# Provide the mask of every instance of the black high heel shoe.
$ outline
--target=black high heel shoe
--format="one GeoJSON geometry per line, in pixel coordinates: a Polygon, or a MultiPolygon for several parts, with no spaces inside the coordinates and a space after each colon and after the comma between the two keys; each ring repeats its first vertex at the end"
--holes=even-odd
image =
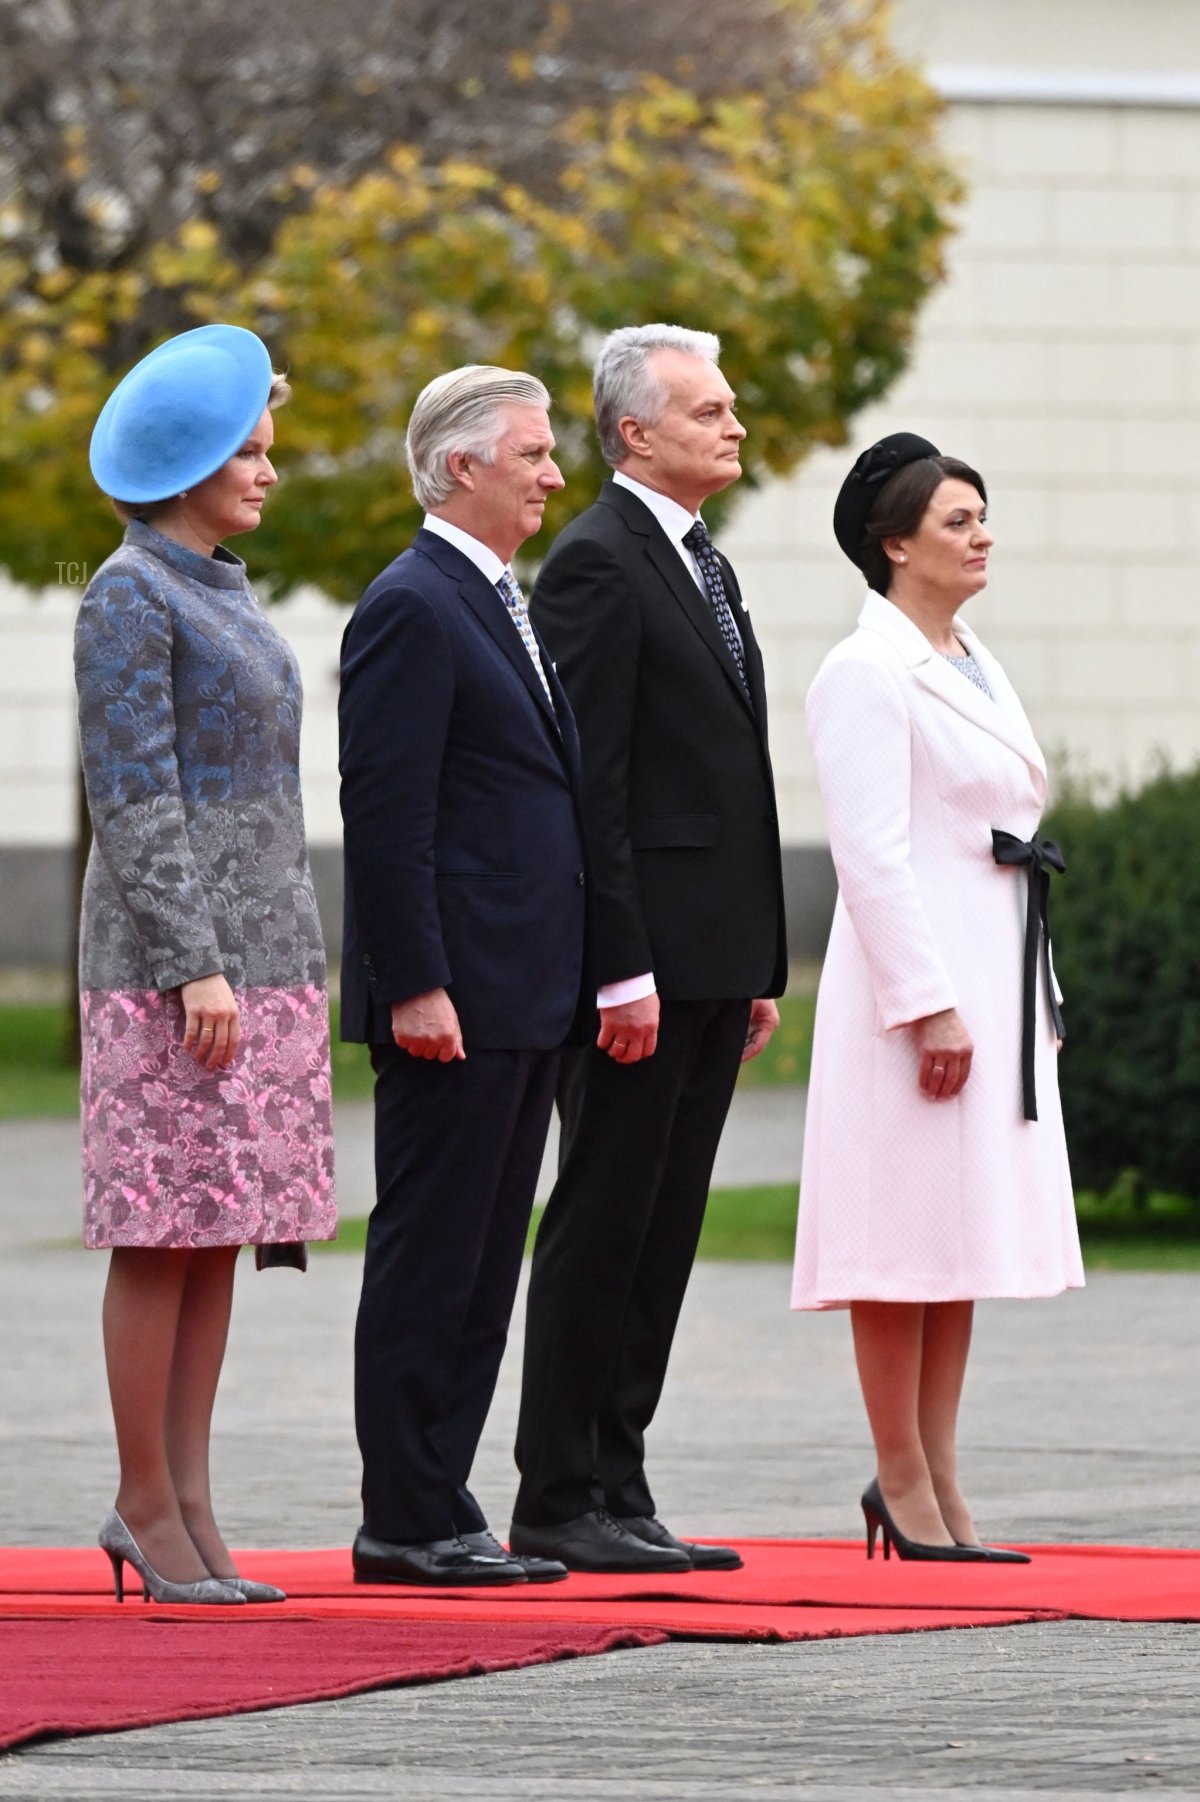
{"type": "Polygon", "coordinates": [[[881,1533],[885,1560],[889,1559],[893,1545],[900,1560],[975,1563],[989,1561],[987,1549],[980,1547],[963,1546],[956,1543],[948,1546],[926,1544],[908,1539],[895,1525],[883,1497],[876,1476],[860,1498],[866,1525],[868,1560],[873,1558],[877,1533],[881,1533]]]}
{"type": "MultiPolygon", "coordinates": [[[[1011,1549],[980,1545],[963,1547],[973,1552],[984,1562],[995,1563],[1027,1564],[1032,1561],[1031,1555],[1011,1549]]],[[[955,1542],[961,1546],[964,1542],[955,1542]]]]}

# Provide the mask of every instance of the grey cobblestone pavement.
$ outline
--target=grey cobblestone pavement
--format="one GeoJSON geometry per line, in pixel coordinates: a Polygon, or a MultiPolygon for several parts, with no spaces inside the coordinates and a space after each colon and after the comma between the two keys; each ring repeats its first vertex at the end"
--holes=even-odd
{"type": "MultiPolygon", "coordinates": [[[[0,1797],[187,1799],[237,1796],[625,1802],[793,1795],[838,1802],[891,1790],[898,1799],[984,1789],[989,1798],[1200,1795],[1200,1627],[1058,1624],[769,1646],[680,1644],[262,1714],[39,1745],[0,1758],[0,1797]]],[[[963,1428],[964,1471],[984,1529],[995,1538],[1200,1544],[1199,1276],[1106,1275],[1056,1302],[982,1305],[963,1428]]],[[[651,1453],[661,1512],[677,1529],[711,1533],[840,1535],[859,1531],[856,1497],[871,1469],[844,1316],[790,1316],[785,1266],[703,1264],[696,1272],[651,1453]]],[[[87,1543],[111,1498],[114,1470],[98,1337],[104,1259],[60,1247],[77,1224],[77,1167],[44,1154],[49,1128],[0,1127],[0,1462],[0,1541],[11,1544],[87,1543]]],[[[241,1272],[227,1375],[218,1406],[215,1477],[227,1532],[240,1544],[345,1545],[357,1521],[357,1467],[350,1412],[350,1355],[358,1259],[318,1257],[308,1274],[241,1272]]],[[[519,1314],[475,1484],[497,1530],[507,1528],[520,1337],[519,1314]]],[[[796,1098],[755,1096],[755,1181],[787,1178],[789,1150],[767,1167],[768,1112],[796,1098]]]]}

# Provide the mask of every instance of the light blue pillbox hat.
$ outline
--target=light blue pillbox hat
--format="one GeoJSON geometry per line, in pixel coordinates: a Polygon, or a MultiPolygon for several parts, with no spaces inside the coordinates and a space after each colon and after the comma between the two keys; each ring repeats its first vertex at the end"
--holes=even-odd
{"type": "Polygon", "coordinates": [[[105,403],[90,439],[90,467],[98,486],[110,497],[136,505],[166,499],[212,476],[246,441],[266,407],[272,382],[272,361],[264,343],[249,329],[214,323],[179,334],[154,349],[129,371],[105,403]]]}

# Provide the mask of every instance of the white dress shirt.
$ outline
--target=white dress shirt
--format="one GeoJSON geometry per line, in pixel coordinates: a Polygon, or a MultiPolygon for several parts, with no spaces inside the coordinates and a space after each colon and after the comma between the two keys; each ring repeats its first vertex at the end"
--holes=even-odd
{"type": "Polygon", "coordinates": [[[620,471],[615,471],[612,478],[614,485],[620,486],[636,496],[651,512],[677,551],[695,582],[703,589],[701,572],[693,554],[682,542],[683,537],[700,518],[660,491],[653,489],[620,471]]]}
{"type": "Polygon", "coordinates": [[[503,562],[493,550],[458,526],[437,516],[427,514],[423,521],[423,528],[440,537],[455,547],[476,566],[492,586],[496,586],[506,572],[511,574],[511,567],[503,562]]]}
{"type": "Polygon", "coordinates": [[[498,592],[516,627],[523,646],[529,655],[553,712],[553,699],[536,642],[531,635],[529,639],[509,605],[509,598],[497,586],[506,575],[519,595],[521,590],[510,565],[504,564],[495,552],[461,528],[436,516],[425,515],[424,527],[454,546],[472,562],[498,592]]]}

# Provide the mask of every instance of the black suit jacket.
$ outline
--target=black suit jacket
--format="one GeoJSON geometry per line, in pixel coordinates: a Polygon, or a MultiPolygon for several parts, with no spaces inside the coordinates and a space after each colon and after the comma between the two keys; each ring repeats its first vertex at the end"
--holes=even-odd
{"type": "Polygon", "coordinates": [[[596,973],[601,985],[652,970],[661,996],[683,1000],[741,999],[782,993],[786,980],[786,938],[779,835],[766,728],[767,709],[762,660],[732,569],[722,560],[727,593],[743,640],[749,700],[709,604],[651,512],[631,491],[608,482],[596,503],[562,531],[545,561],[531,600],[531,612],[570,699],[581,738],[585,827],[594,888],[596,973]]]}
{"type": "Polygon", "coordinates": [[[342,1037],[390,1043],[390,1004],[444,985],[458,1012],[466,1049],[549,1050],[563,1043],[585,1013],[592,973],[585,972],[586,878],[580,811],[578,738],[569,706],[546,652],[542,655],[555,703],[552,708],[499,592],[457,548],[422,528],[412,543],[368,588],[344,632],[339,710],[346,891],[342,978],[342,1037]]]}

